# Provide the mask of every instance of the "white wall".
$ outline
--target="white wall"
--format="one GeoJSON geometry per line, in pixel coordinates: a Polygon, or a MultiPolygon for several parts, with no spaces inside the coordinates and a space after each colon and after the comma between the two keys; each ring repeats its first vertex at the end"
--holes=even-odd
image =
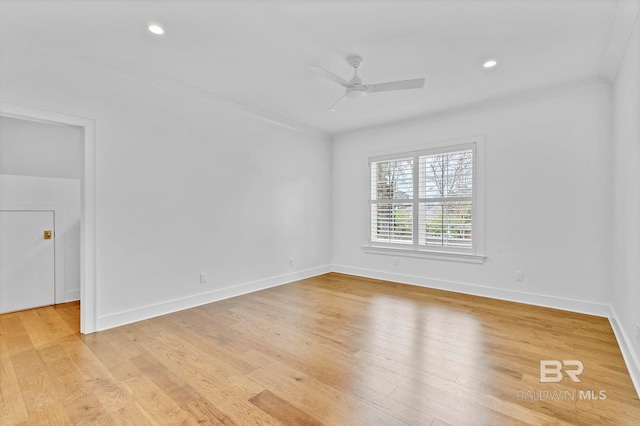
{"type": "Polygon", "coordinates": [[[601,314],[608,314],[607,284],[610,275],[611,171],[610,131],[610,89],[606,87],[589,87],[553,97],[468,110],[385,130],[366,131],[338,138],[333,145],[332,201],[333,205],[333,262],[337,270],[441,288],[601,314]],[[368,197],[368,156],[394,148],[399,152],[434,142],[467,137],[485,135],[485,253],[487,257],[483,265],[429,259],[401,258],[397,267],[393,256],[364,253],[360,247],[367,242],[368,197]],[[524,282],[515,282],[515,270],[524,271],[524,282]]]}
{"type": "Polygon", "coordinates": [[[640,393],[640,344],[636,339],[635,324],[640,323],[640,25],[637,20],[613,87],[613,241],[611,253],[613,261],[613,283],[608,288],[612,297],[612,306],[626,346],[627,365],[640,393]]]}
{"type": "Polygon", "coordinates": [[[74,179],[82,180],[83,164],[83,130],[77,127],[56,125],[0,116],[0,173],[2,174],[74,179]]]}
{"type": "Polygon", "coordinates": [[[330,142],[320,136],[287,129],[235,112],[209,97],[168,85],[153,86],[143,78],[131,78],[122,73],[105,68],[103,64],[74,59],[72,54],[54,49],[36,49],[18,38],[4,44],[0,56],[0,98],[96,119],[97,271],[98,329],[203,303],[240,292],[279,283],[328,270],[330,261],[330,142]],[[208,272],[208,284],[199,284],[199,272],[208,272]],[[289,257],[294,257],[294,266],[289,265],[289,257]]]}
{"type": "Polygon", "coordinates": [[[11,210],[33,209],[38,210],[55,210],[55,222],[56,304],[80,299],[80,203],[80,179],[63,179],[0,174],[0,208],[11,210]]]}

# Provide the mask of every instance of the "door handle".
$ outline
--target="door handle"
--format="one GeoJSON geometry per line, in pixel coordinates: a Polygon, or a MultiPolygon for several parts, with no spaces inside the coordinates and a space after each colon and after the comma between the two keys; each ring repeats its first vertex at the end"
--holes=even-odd
{"type": "Polygon", "coordinates": [[[51,239],[52,237],[52,231],[50,230],[45,230],[44,233],[44,239],[47,240],[51,239]]]}

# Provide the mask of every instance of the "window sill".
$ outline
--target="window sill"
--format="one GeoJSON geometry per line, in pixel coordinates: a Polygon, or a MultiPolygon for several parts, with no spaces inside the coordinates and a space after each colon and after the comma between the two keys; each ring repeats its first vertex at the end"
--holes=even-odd
{"type": "Polygon", "coordinates": [[[469,263],[480,264],[484,263],[486,256],[463,253],[449,252],[442,252],[389,247],[385,247],[369,245],[363,245],[362,249],[365,253],[374,254],[389,255],[405,257],[423,258],[450,261],[469,263]]]}

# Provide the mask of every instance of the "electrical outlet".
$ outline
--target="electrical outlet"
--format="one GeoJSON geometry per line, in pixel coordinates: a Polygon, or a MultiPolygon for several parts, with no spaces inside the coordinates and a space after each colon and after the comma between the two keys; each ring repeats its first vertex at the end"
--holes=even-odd
{"type": "Polygon", "coordinates": [[[200,273],[200,283],[202,284],[207,283],[207,274],[205,273],[200,273]]]}
{"type": "Polygon", "coordinates": [[[639,345],[640,343],[640,323],[636,323],[635,326],[635,333],[636,341],[639,345]]]}
{"type": "Polygon", "coordinates": [[[524,272],[522,271],[516,271],[516,275],[515,277],[516,281],[523,281],[524,279],[524,272]]]}
{"type": "Polygon", "coordinates": [[[399,259],[396,257],[394,260],[394,264],[395,266],[399,266],[399,259]]]}
{"type": "Polygon", "coordinates": [[[289,259],[289,266],[292,266],[290,267],[294,266],[294,259],[295,258],[291,257],[289,259]]]}

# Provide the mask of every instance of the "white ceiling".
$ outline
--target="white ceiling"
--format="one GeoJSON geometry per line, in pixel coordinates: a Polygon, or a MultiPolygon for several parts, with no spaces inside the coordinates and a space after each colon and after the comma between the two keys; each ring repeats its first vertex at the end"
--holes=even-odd
{"type": "Polygon", "coordinates": [[[611,60],[612,45],[619,0],[566,0],[318,1],[89,1],[15,1],[0,2],[0,24],[6,31],[31,35],[115,64],[176,82],[281,118],[328,133],[336,133],[429,114],[542,88],[605,77],[606,61],[611,60]],[[335,113],[326,109],[344,93],[340,86],[308,70],[310,66],[321,66],[349,79],[352,72],[345,59],[351,53],[365,58],[360,74],[366,84],[423,77],[427,78],[424,89],[369,94],[364,99],[344,100],[335,113]],[[162,24],[167,33],[155,37],[146,30],[150,21],[162,24]],[[481,67],[483,60],[495,56],[500,64],[490,71],[481,67]]]}

